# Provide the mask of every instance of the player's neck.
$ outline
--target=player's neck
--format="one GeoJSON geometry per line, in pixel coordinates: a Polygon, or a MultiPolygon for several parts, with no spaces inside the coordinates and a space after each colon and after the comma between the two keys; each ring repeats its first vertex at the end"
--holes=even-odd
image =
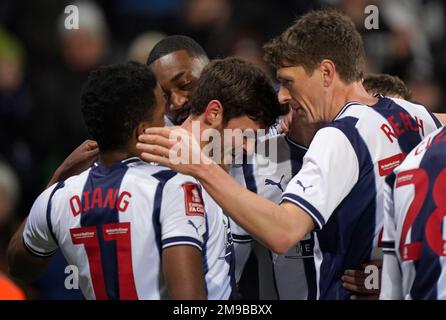
{"type": "Polygon", "coordinates": [[[305,122],[305,119],[293,119],[293,122],[287,134],[290,139],[296,143],[307,147],[309,146],[315,134],[323,125],[323,123],[309,123],[305,122]]]}
{"type": "Polygon", "coordinates": [[[137,155],[132,153],[127,150],[112,150],[110,151],[102,151],[99,153],[98,160],[99,163],[106,166],[110,166],[114,163],[124,160],[128,158],[137,155]]]}
{"type": "Polygon", "coordinates": [[[332,104],[330,110],[332,111],[330,117],[333,120],[343,107],[350,102],[358,102],[358,103],[371,106],[377,103],[378,99],[368,94],[363,86],[361,81],[357,81],[349,84],[344,84],[339,87],[337,91],[333,95],[332,104]]]}

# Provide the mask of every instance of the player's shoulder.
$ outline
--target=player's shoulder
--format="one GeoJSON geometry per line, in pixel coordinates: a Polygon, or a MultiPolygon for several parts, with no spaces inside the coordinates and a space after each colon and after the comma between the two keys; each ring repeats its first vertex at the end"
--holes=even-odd
{"type": "Polygon", "coordinates": [[[414,119],[420,119],[429,124],[426,132],[430,132],[432,128],[436,128],[438,120],[422,105],[402,99],[387,97],[379,95],[378,100],[374,105],[367,105],[357,102],[351,102],[346,104],[331,123],[326,126],[339,129],[348,135],[359,132],[362,137],[372,141],[376,139],[376,133],[381,131],[384,124],[390,128],[387,122],[390,121],[396,122],[397,121],[404,122],[408,116],[414,119]]]}
{"type": "Polygon", "coordinates": [[[431,113],[427,107],[420,103],[399,98],[389,97],[380,96],[377,104],[373,105],[371,109],[377,113],[384,117],[388,120],[393,117],[396,119],[400,118],[404,123],[405,114],[410,116],[422,127],[427,126],[427,133],[429,133],[433,130],[442,126],[441,122],[431,113]]]}
{"type": "Polygon", "coordinates": [[[155,168],[150,169],[152,173],[151,177],[156,179],[170,189],[174,189],[178,186],[181,186],[187,183],[189,184],[200,185],[197,179],[191,176],[180,173],[173,170],[167,167],[160,165],[156,165],[155,168]]]}
{"type": "Polygon", "coordinates": [[[357,119],[357,123],[362,124],[370,124],[375,119],[382,119],[383,115],[385,118],[392,113],[397,113],[403,111],[413,115],[419,114],[421,112],[426,116],[431,117],[427,109],[424,105],[415,102],[402,99],[378,95],[378,101],[373,105],[368,105],[358,102],[350,102],[345,105],[334,119],[334,121],[340,121],[353,118],[357,119]]]}
{"type": "Polygon", "coordinates": [[[372,113],[369,107],[369,106],[366,105],[356,101],[352,101],[345,104],[334,118],[333,122],[344,122],[349,119],[356,119],[358,120],[365,116],[366,116],[372,113]]]}
{"type": "Polygon", "coordinates": [[[78,183],[80,181],[86,180],[91,170],[94,166],[94,163],[91,167],[76,175],[69,177],[63,181],[64,187],[69,185],[78,183]]]}
{"type": "MultiPolygon", "coordinates": [[[[186,206],[186,210],[195,210],[200,207],[208,214],[212,217],[215,217],[215,214],[220,214],[219,210],[221,210],[215,201],[202,186],[198,180],[191,176],[182,174],[166,168],[166,171],[161,171],[169,177],[164,183],[163,192],[164,198],[168,203],[170,199],[174,202],[184,198],[184,202],[186,206]]],[[[194,215],[192,211],[190,215],[194,215]]]]}
{"type": "Polygon", "coordinates": [[[427,110],[427,109],[423,104],[413,101],[406,100],[401,98],[389,97],[383,97],[390,100],[396,105],[399,106],[408,110],[427,110]]]}
{"type": "Polygon", "coordinates": [[[331,123],[327,124],[323,129],[338,129],[348,135],[359,130],[360,131],[367,131],[372,123],[376,123],[382,119],[371,107],[358,102],[349,102],[340,110],[331,123]]]}
{"type": "Polygon", "coordinates": [[[160,182],[164,184],[171,181],[176,181],[180,174],[167,167],[161,165],[156,163],[148,163],[136,157],[128,161],[124,164],[128,167],[125,176],[126,182],[137,183],[135,184],[141,183],[145,184],[150,183],[158,183],[160,182]]]}
{"type": "Polygon", "coordinates": [[[62,182],[57,182],[46,189],[42,192],[40,194],[36,199],[33,205],[34,207],[38,206],[43,207],[47,204],[49,200],[54,194],[54,193],[60,189],[65,186],[65,181],[60,181],[62,182]]]}
{"type": "Polygon", "coordinates": [[[386,119],[384,118],[370,106],[357,102],[349,102],[342,108],[332,122],[327,124],[316,133],[313,141],[318,141],[317,145],[312,142],[310,146],[311,151],[315,150],[315,146],[319,150],[323,151],[328,149],[337,150],[342,146],[348,144],[352,146],[356,153],[365,151],[376,145],[379,145],[379,139],[377,139],[377,134],[380,130],[381,126],[386,123],[386,119]]]}
{"type": "Polygon", "coordinates": [[[192,185],[195,187],[202,189],[201,185],[197,179],[191,176],[186,175],[173,171],[170,172],[175,173],[175,175],[168,181],[168,185],[172,187],[181,186],[184,188],[184,185],[192,185]]]}

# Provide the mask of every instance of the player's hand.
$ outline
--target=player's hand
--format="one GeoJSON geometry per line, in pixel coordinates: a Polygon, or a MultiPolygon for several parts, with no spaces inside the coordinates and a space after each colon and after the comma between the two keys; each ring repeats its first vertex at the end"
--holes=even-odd
{"type": "Polygon", "coordinates": [[[137,149],[141,152],[140,157],[147,162],[155,162],[168,167],[178,172],[196,177],[203,169],[203,167],[214,162],[202,153],[200,145],[196,138],[189,132],[179,127],[159,127],[157,128],[150,128],[145,130],[145,134],[139,136],[137,145],[137,149]]]}
{"type": "Polygon", "coordinates": [[[72,176],[80,173],[90,167],[97,159],[99,152],[99,148],[97,142],[90,140],[86,140],[71,153],[63,162],[57,169],[54,174],[48,185],[49,186],[59,181],[64,180],[72,176]]]}
{"type": "MultiPolygon", "coordinates": [[[[353,293],[351,297],[352,300],[375,300],[379,299],[380,290],[378,289],[367,289],[365,285],[366,283],[366,278],[370,276],[370,274],[365,273],[365,268],[369,265],[373,265],[378,267],[379,273],[379,281],[381,281],[382,260],[374,260],[369,262],[362,265],[363,269],[358,270],[354,270],[350,269],[344,271],[344,274],[341,278],[343,287],[352,292],[353,293]]],[[[379,289],[381,285],[379,284],[379,289]]]]}

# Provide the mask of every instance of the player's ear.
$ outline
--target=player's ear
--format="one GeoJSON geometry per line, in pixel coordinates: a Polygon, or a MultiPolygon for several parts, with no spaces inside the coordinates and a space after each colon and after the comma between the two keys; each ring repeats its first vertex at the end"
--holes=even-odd
{"type": "Polygon", "coordinates": [[[143,134],[144,134],[145,129],[149,128],[149,122],[144,121],[140,123],[138,123],[140,124],[136,127],[135,132],[136,139],[138,140],[138,137],[143,134]]]}
{"type": "Polygon", "coordinates": [[[320,68],[324,87],[329,87],[333,81],[333,80],[335,76],[336,69],[335,65],[332,61],[328,59],[324,59],[320,64],[320,68]]]}
{"type": "Polygon", "coordinates": [[[216,128],[220,127],[223,121],[223,107],[220,101],[216,100],[211,100],[208,104],[205,110],[204,115],[204,119],[207,125],[211,126],[212,128],[216,128]]]}

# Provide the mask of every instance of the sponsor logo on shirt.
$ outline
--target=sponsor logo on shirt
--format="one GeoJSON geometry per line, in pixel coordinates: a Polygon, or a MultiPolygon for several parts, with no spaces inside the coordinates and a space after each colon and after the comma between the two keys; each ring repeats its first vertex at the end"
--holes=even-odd
{"type": "Polygon", "coordinates": [[[284,191],[281,184],[284,177],[284,176],[283,174],[279,182],[276,182],[270,179],[265,179],[265,185],[268,186],[268,185],[277,186],[282,192],[284,191]]]}
{"type": "Polygon", "coordinates": [[[386,176],[392,172],[395,168],[399,166],[404,159],[406,155],[407,154],[401,153],[378,161],[379,173],[380,176],[386,176]]]}

